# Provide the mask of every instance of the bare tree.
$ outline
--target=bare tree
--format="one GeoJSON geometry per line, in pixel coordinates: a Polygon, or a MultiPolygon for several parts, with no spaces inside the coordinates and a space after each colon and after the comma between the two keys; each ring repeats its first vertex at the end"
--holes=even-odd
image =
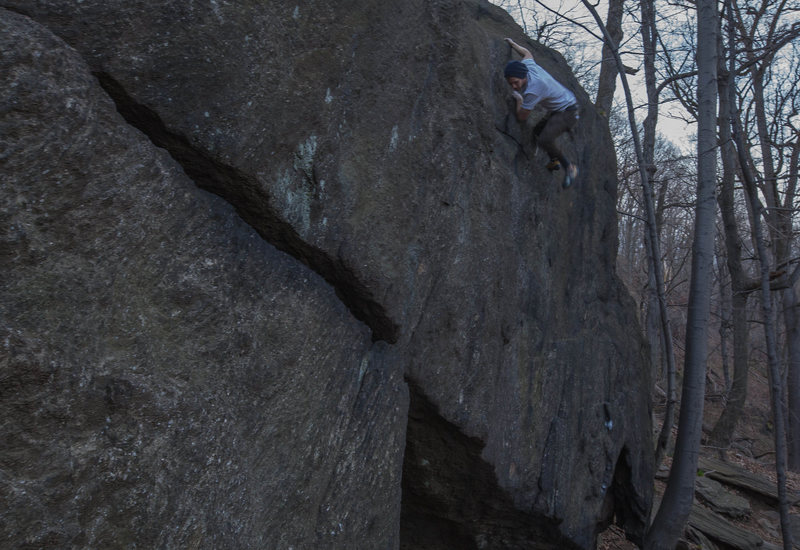
{"type": "Polygon", "coordinates": [[[699,455],[704,400],[707,351],[707,331],[710,308],[713,257],[715,206],[714,190],[716,185],[717,65],[717,33],[719,19],[715,0],[697,0],[698,138],[697,142],[698,164],[698,178],[691,280],[686,335],[686,349],[680,418],[674,458],[663,499],[645,540],[645,548],[653,550],[673,550],[683,531],[694,499],[694,483],[699,455]]]}
{"type": "Polygon", "coordinates": [[[720,65],[719,94],[720,98],[719,139],[722,162],[722,175],[718,196],[718,202],[723,222],[726,257],[726,263],[730,277],[731,324],[733,335],[733,372],[725,406],[722,413],[713,427],[709,440],[710,444],[724,450],[730,446],[735,428],[743,412],[747,393],[749,346],[749,330],[747,320],[747,302],[750,290],[754,285],[744,268],[742,260],[742,244],[736,212],[734,191],[736,179],[736,151],[732,140],[730,115],[731,109],[730,100],[731,96],[729,88],[733,83],[724,61],[724,57],[720,55],[720,65]]]}
{"type": "Polygon", "coordinates": [[[771,395],[776,444],[776,471],[778,479],[779,506],[785,550],[792,550],[792,537],[790,527],[785,473],[786,451],[784,428],[783,408],[781,402],[782,389],[777,354],[777,345],[770,287],[770,264],[765,237],[760,218],[765,215],[765,209],[758,196],[756,183],[746,163],[747,159],[743,151],[747,148],[741,137],[741,123],[736,115],[734,121],[736,142],[748,197],[753,213],[753,231],[757,246],[759,261],[761,268],[761,297],[768,358],[771,395]]]}
{"type": "MultiPolygon", "coordinates": [[[[649,263],[647,320],[646,325],[651,346],[651,359],[655,365],[660,365],[663,356],[667,383],[665,412],[655,451],[655,461],[657,465],[661,462],[668,446],[672,431],[677,403],[677,391],[676,368],[673,348],[671,328],[666,311],[666,303],[662,304],[658,293],[663,293],[663,281],[659,281],[657,267],[660,257],[649,263]],[[659,333],[663,334],[663,338],[660,342],[655,336],[656,323],[653,318],[656,311],[661,312],[661,325],[659,333]]],[[[659,95],[656,85],[656,70],[655,63],[657,32],[654,0],[644,0],[640,2],[641,16],[641,30],[646,94],[647,92],[647,113],[643,126],[643,155],[644,169],[649,181],[654,181],[657,168],[655,163],[656,126],[658,117],[659,95]]],[[[654,222],[656,239],[660,233],[660,229],[663,225],[663,208],[666,185],[661,185],[654,222]]],[[[658,248],[651,245],[647,248],[653,251],[658,248]]],[[[653,238],[651,234],[646,234],[647,239],[653,238]]]]}
{"type": "MultiPolygon", "coordinates": [[[[602,114],[608,116],[611,111],[616,88],[617,68],[612,47],[604,40],[602,51],[602,57],[598,82],[598,87],[595,105],[602,114]]],[[[623,36],[622,24],[624,4],[624,0],[609,0],[606,28],[614,44],[619,44],[623,36]]]]}
{"type": "MultiPolygon", "coordinates": [[[[777,174],[769,144],[761,144],[763,175],[760,188],[756,179],[754,168],[756,164],[745,141],[744,130],[739,109],[731,112],[734,140],[737,150],[739,165],[751,211],[751,224],[760,267],[760,289],[769,372],[775,440],[777,485],[784,549],[792,549],[792,534],[789,522],[789,509],[786,487],[786,469],[787,455],[783,399],[783,388],[777,352],[777,340],[771,290],[771,263],[767,248],[765,232],[762,227],[762,215],[772,227],[771,231],[778,265],[783,265],[787,254],[786,223],[785,212],[779,212],[777,174]],[[759,191],[763,192],[768,205],[774,205],[772,216],[759,199],[759,191]]],[[[774,35],[777,24],[770,24],[765,51],[757,57],[753,51],[747,51],[747,61],[750,67],[757,131],[760,142],[769,139],[767,125],[763,79],[766,69],[758,60],[771,61],[778,49],[770,37],[774,35]]],[[[728,42],[730,50],[730,79],[737,73],[737,62],[734,47],[745,31],[744,17],[735,0],[728,0],[728,42]],[[740,30],[738,38],[733,30],[736,25],[740,30]]],[[[753,26],[746,35],[745,41],[752,49],[757,19],[765,12],[752,10],[746,13],[754,18],[753,26]]],[[[734,90],[729,85],[729,94],[734,90]]],[[[766,2],[759,7],[765,9],[766,2]]]]}

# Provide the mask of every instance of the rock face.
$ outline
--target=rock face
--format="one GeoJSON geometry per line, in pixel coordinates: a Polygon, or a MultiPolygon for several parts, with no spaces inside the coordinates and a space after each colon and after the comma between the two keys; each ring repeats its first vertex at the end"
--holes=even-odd
{"type": "Polygon", "coordinates": [[[2,310],[3,330],[2,389],[3,547],[16,547],[23,542],[54,547],[225,547],[230,540],[249,548],[286,547],[309,540],[346,548],[364,540],[396,541],[396,527],[407,399],[399,363],[387,360],[381,346],[373,346],[368,329],[353,318],[321,277],[262,241],[225,203],[198,189],[169,156],[124,122],[78,55],[43,29],[7,11],[2,18],[4,137],[2,205],[2,310]]]}
{"type": "Polygon", "coordinates": [[[583,171],[578,185],[565,191],[544,168],[529,127],[516,123],[501,69],[510,53],[502,39],[520,32],[503,11],[479,0],[245,2],[0,0],[2,131],[0,210],[0,369],[2,540],[14,544],[103,547],[211,547],[276,548],[455,548],[591,548],[597,532],[615,517],[634,540],[641,535],[649,511],[652,474],[647,367],[631,301],[613,272],[616,244],[614,155],[608,131],[558,54],[528,43],[538,62],[576,92],[584,107],[578,128],[561,142],[583,171]]]}

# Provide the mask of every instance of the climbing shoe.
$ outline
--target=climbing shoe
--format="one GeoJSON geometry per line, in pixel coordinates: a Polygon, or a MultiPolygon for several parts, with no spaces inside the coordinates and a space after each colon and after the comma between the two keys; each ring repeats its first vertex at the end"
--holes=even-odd
{"type": "Polygon", "coordinates": [[[555,158],[550,160],[550,161],[546,166],[547,169],[551,172],[553,172],[559,170],[561,165],[559,159],[555,158]]]}
{"type": "Polygon", "coordinates": [[[575,181],[578,175],[578,167],[574,164],[570,163],[567,167],[565,177],[563,183],[563,188],[567,188],[571,186],[575,181]]]}

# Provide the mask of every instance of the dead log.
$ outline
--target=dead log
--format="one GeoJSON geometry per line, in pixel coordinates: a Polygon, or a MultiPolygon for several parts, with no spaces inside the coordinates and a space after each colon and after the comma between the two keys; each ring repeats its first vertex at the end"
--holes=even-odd
{"type": "Polygon", "coordinates": [[[732,523],[717,515],[695,502],[692,507],[688,522],[689,526],[702,533],[713,540],[738,550],[760,550],[763,544],[763,540],[752,533],[743,530],[732,523]]]}
{"type": "MultiPolygon", "coordinates": [[[[775,503],[778,501],[777,486],[768,480],[735,465],[707,457],[700,457],[698,465],[705,476],[718,481],[767,498],[771,502],[775,503]]],[[[795,504],[800,502],[800,495],[794,492],[788,494],[789,504],[795,504]]]]}

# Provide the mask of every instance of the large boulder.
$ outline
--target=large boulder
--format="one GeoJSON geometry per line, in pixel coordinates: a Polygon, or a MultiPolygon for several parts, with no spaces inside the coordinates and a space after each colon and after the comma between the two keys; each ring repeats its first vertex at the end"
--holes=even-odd
{"type": "MultiPolygon", "coordinates": [[[[258,436],[266,447],[304,426],[314,426],[275,453],[306,474],[283,474],[262,451],[210,444],[201,453],[233,454],[255,472],[246,489],[280,500],[278,481],[286,479],[317,513],[279,512],[267,526],[257,511],[222,502],[197,515],[236,528],[243,546],[255,546],[260,532],[292,545],[330,534],[330,517],[341,516],[341,541],[361,540],[360,547],[394,547],[400,529],[404,548],[446,546],[449,537],[486,547],[593,545],[597,532],[615,516],[634,540],[641,535],[649,513],[652,470],[648,370],[632,304],[614,273],[616,238],[614,153],[608,129],[557,53],[527,42],[538,62],[576,93],[583,106],[580,125],[561,142],[583,171],[577,185],[565,191],[547,171],[529,125],[516,123],[501,68],[511,56],[503,36],[523,37],[505,12],[481,0],[299,2],[293,3],[114,0],[0,0],[0,5],[30,17],[66,42],[88,66],[69,70],[99,105],[103,90],[135,132],[117,118],[104,139],[81,140],[95,120],[80,113],[52,139],[59,154],[30,146],[25,161],[2,160],[24,189],[34,180],[33,199],[2,195],[13,218],[29,208],[57,233],[69,233],[84,249],[85,264],[51,263],[49,254],[26,256],[16,250],[30,237],[9,238],[11,269],[30,269],[68,299],[74,289],[93,289],[69,308],[44,296],[49,291],[16,287],[17,272],[3,273],[3,328],[37,343],[23,372],[62,361],[62,372],[81,380],[81,369],[118,369],[114,376],[132,382],[134,363],[169,387],[178,356],[213,395],[237,388],[226,410],[267,416],[258,436]],[[281,380],[239,387],[223,375],[242,376],[234,365],[250,361],[292,365],[281,380]],[[399,369],[409,381],[410,393],[402,514],[397,507],[400,418],[407,413],[399,369]],[[103,265],[109,281],[144,278],[131,289],[103,297],[90,285],[103,265]],[[60,198],[93,177],[101,197],[124,192],[128,202],[60,198]],[[181,262],[172,277],[146,267],[154,253],[181,262]],[[60,327],[19,316],[33,301],[40,316],[61,316],[60,327]],[[178,294],[193,314],[173,319],[167,294],[178,294]],[[80,172],[70,157],[79,153],[106,167],[80,172]],[[59,359],[62,338],[90,355],[59,359]],[[209,195],[187,189],[190,181],[232,205],[241,221],[209,195]],[[77,221],[92,215],[125,226],[101,233],[103,224],[77,221]],[[146,352],[146,361],[105,361],[106,356],[146,352]],[[325,479],[335,504],[309,489],[325,479]],[[315,458],[314,441],[333,445],[328,456],[315,458]],[[126,338],[104,335],[125,321],[126,338]],[[148,174],[139,187],[127,183],[141,170],[148,174]],[[82,328],[81,318],[90,317],[98,330],[82,328]],[[114,143],[134,135],[137,147],[114,143]],[[227,285],[204,272],[213,267],[227,285]],[[66,203],[41,201],[43,193],[66,203]],[[170,168],[172,177],[152,176],[170,168]]],[[[26,40],[18,45],[6,97],[19,95],[10,85],[21,79],[35,90],[37,76],[18,77],[24,66],[46,73],[34,52],[45,31],[9,16],[26,40]]],[[[43,114],[24,104],[4,117],[33,143],[54,130],[51,119],[72,114],[62,109],[43,114]]],[[[83,385],[45,386],[41,376],[30,389],[74,408],[83,385]]],[[[127,527],[143,522],[155,533],[171,532],[161,521],[132,514],[127,527]]],[[[107,523],[100,508],[77,517],[76,526],[107,523]]],[[[28,536],[35,523],[24,507],[18,514],[20,536],[28,536]]],[[[65,105],[77,86],[64,82],[50,87],[65,105]]],[[[72,258],[71,245],[44,234],[41,241],[72,258]]],[[[197,490],[193,479],[169,479],[170,491],[197,490]]],[[[57,503],[39,490],[39,509],[57,515],[57,503]]],[[[211,529],[186,540],[210,546],[211,529]]],[[[141,432],[158,439],[167,428],[154,424],[141,432]]],[[[184,466],[180,445],[194,447],[180,437],[172,459],[184,466]]],[[[188,508],[198,503],[181,494],[169,502],[188,508]]],[[[147,442],[134,438],[133,447],[141,457],[147,442]]],[[[9,467],[4,479],[21,479],[17,467],[9,467]]],[[[33,407],[31,399],[14,410],[26,415],[33,407]]],[[[69,479],[73,491],[79,495],[84,482],[69,479]]],[[[143,392],[142,407],[160,396],[143,392]]],[[[251,367],[248,377],[272,372],[251,367]]]]}
{"type": "Polygon", "coordinates": [[[30,20],[3,10],[0,20],[3,185],[0,189],[0,322],[0,455],[1,535],[2,547],[176,548],[233,546],[255,548],[382,546],[396,539],[407,395],[399,364],[391,361],[320,276],[261,240],[223,201],[198,189],[170,156],[124,122],[81,58],[60,40],[30,20]]]}

